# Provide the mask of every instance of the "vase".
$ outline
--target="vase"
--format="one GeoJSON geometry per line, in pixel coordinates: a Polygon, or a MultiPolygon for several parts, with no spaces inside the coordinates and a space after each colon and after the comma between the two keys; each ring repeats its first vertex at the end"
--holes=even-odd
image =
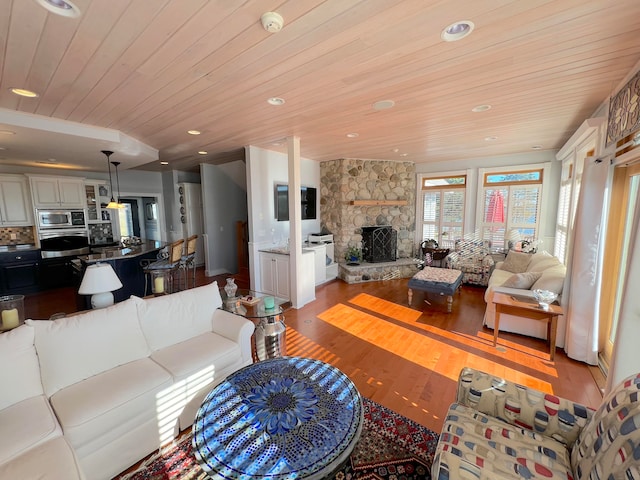
{"type": "Polygon", "coordinates": [[[224,289],[226,293],[228,298],[235,298],[238,287],[235,283],[235,279],[231,277],[226,279],[226,284],[224,287],[224,289]]]}

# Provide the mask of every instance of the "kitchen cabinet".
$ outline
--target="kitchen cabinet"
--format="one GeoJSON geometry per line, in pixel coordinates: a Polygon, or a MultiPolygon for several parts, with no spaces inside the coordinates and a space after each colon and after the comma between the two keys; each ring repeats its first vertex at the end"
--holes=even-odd
{"type": "Polygon", "coordinates": [[[26,176],[18,175],[2,175],[0,178],[0,225],[5,226],[28,226],[33,225],[33,215],[26,176]]]}
{"type": "Polygon", "coordinates": [[[67,177],[39,176],[29,176],[30,183],[33,202],[35,208],[74,208],[83,209],[86,205],[86,196],[83,178],[67,177]]]}
{"type": "Polygon", "coordinates": [[[0,253],[0,292],[5,295],[12,294],[23,294],[32,293],[38,290],[40,250],[32,249],[32,250],[5,252],[0,253]]]}
{"type": "Polygon", "coordinates": [[[110,223],[110,213],[108,209],[104,208],[109,201],[110,200],[108,187],[105,182],[87,180],[84,185],[87,208],[87,220],[89,224],[104,223],[110,223]]]}
{"type": "Polygon", "coordinates": [[[260,252],[259,256],[260,260],[260,275],[261,283],[260,292],[267,293],[285,299],[290,299],[289,272],[289,256],[285,254],[277,254],[264,252],[260,252]]]}

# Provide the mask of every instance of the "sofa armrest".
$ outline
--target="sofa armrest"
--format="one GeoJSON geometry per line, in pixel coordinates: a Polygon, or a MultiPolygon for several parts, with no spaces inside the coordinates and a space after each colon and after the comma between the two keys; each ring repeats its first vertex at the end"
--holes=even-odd
{"type": "Polygon", "coordinates": [[[565,399],[488,374],[465,366],[460,372],[456,402],[469,407],[518,427],[530,430],[542,435],[551,437],[571,448],[580,432],[594,412],[592,409],[565,399]]]}
{"type": "Polygon", "coordinates": [[[229,339],[239,344],[241,348],[243,360],[250,362],[252,361],[251,342],[251,338],[254,332],[255,328],[254,324],[250,321],[243,317],[217,308],[214,313],[212,319],[212,331],[229,339]]]}

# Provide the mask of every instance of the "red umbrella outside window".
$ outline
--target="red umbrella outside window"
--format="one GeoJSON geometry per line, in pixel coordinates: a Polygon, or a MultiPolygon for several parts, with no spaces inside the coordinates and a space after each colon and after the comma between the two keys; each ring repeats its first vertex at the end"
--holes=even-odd
{"type": "Polygon", "coordinates": [[[487,209],[485,221],[488,223],[504,223],[505,219],[504,210],[504,198],[502,194],[499,190],[495,190],[489,199],[489,204],[487,209]]]}

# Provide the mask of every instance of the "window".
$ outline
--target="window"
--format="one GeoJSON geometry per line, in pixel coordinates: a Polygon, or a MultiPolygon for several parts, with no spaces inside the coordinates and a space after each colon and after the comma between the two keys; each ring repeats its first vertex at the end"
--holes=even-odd
{"type": "Polygon", "coordinates": [[[542,194],[543,168],[532,170],[509,171],[485,173],[482,191],[483,197],[483,208],[480,223],[483,240],[490,240],[493,250],[500,250],[504,248],[509,248],[510,244],[525,240],[532,242],[538,240],[539,232],[541,198],[542,194]]]}
{"type": "Polygon", "coordinates": [[[558,207],[554,251],[555,256],[560,259],[563,263],[567,264],[567,248],[570,226],[572,195],[572,183],[573,163],[567,163],[563,165],[558,202],[558,207]]]}
{"type": "Polygon", "coordinates": [[[452,245],[455,239],[462,238],[463,232],[466,183],[466,176],[452,176],[422,179],[422,205],[423,209],[422,228],[422,239],[435,239],[441,246],[446,246],[449,241],[452,245]]]}

